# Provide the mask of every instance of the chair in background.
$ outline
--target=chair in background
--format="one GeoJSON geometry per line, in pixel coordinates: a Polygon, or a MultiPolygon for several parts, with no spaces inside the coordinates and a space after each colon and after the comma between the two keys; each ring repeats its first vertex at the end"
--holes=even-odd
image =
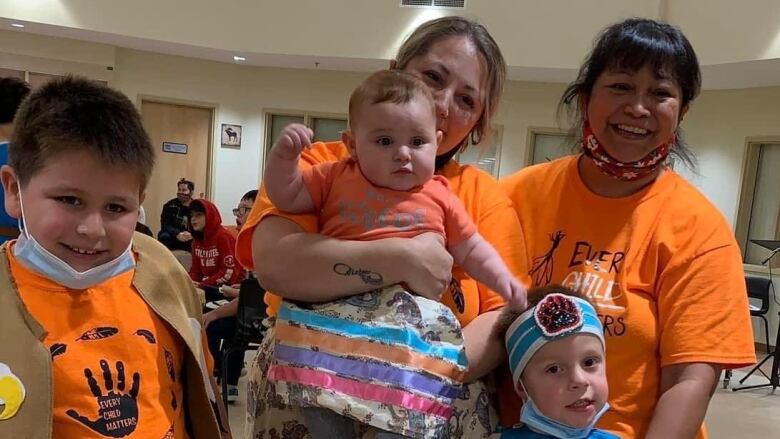
{"type": "MultiPolygon", "coordinates": [[[[745,275],[747,292],[749,300],[749,308],[751,317],[757,317],[763,320],[765,331],[765,341],[767,353],[771,353],[769,338],[769,332],[768,321],[766,317],[770,307],[770,293],[771,281],[768,277],[764,277],[745,275]]],[[[723,389],[728,388],[732,375],[732,370],[726,370],[723,381],[723,389]]]]}
{"type": "Polygon", "coordinates": [[[771,282],[769,278],[754,276],[746,276],[747,293],[749,298],[760,302],[760,304],[750,303],[749,307],[751,316],[762,319],[765,327],[765,341],[767,353],[771,353],[769,339],[769,332],[768,321],[766,317],[770,307],[770,290],[771,282]]]}
{"type": "Polygon", "coordinates": [[[235,337],[231,340],[223,342],[220,369],[222,376],[221,381],[222,397],[225,408],[228,409],[228,388],[227,384],[228,366],[228,358],[233,352],[251,350],[256,350],[262,341],[265,334],[265,328],[262,323],[267,316],[267,307],[264,301],[265,290],[254,277],[242,281],[240,286],[237,311],[235,337]]]}

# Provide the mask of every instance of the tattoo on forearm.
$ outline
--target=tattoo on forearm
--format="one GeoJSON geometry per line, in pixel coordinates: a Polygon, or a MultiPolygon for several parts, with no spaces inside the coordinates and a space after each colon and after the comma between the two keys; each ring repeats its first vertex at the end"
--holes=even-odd
{"type": "Polygon", "coordinates": [[[346,264],[342,263],[336,263],[333,267],[333,271],[338,274],[344,276],[360,276],[363,282],[370,285],[382,285],[383,281],[383,276],[379,273],[367,270],[359,269],[354,269],[346,264]]]}

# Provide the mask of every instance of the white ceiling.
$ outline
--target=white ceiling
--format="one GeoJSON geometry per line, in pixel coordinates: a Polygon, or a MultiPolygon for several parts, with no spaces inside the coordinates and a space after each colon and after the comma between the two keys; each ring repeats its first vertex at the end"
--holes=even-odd
{"type": "MultiPolygon", "coordinates": [[[[247,59],[239,64],[254,66],[367,72],[385,68],[390,60],[378,58],[339,57],[311,55],[294,55],[242,52],[149,39],[54,25],[9,19],[0,17],[0,29],[85,41],[138,50],[230,63],[234,63],[233,56],[238,55],[247,59]],[[11,23],[21,23],[26,26],[22,29],[11,27],[11,23]]],[[[729,89],[774,86],[780,85],[780,59],[763,59],[758,60],[708,65],[702,65],[704,89],[729,89]]],[[[509,65],[508,75],[510,80],[539,82],[566,83],[574,79],[577,73],[576,69],[509,65]]]]}

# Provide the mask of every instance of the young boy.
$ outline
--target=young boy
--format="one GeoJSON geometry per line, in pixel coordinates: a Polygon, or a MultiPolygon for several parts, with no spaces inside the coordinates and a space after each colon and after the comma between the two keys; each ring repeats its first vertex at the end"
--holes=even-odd
{"type": "MultiPolygon", "coordinates": [[[[343,239],[370,240],[392,237],[412,237],[425,232],[440,233],[455,260],[470,276],[501,294],[514,306],[525,307],[525,289],[511,274],[494,248],[480,236],[465,210],[443,177],[434,175],[437,146],[442,134],[437,133],[434,100],[428,87],[417,77],[393,69],[374,73],[355,90],[349,102],[350,129],[341,137],[351,154],[351,159],[315,166],[301,173],[297,165],[302,149],[310,144],[311,130],[299,124],[284,128],[267,161],[264,182],[269,198],[281,210],[295,213],[318,212],[322,234],[343,239]]],[[[348,413],[350,418],[384,430],[376,437],[396,437],[400,434],[426,438],[444,434],[460,384],[460,373],[466,367],[459,324],[450,310],[441,304],[411,294],[398,286],[304,311],[287,302],[280,308],[275,336],[280,340],[269,375],[290,401],[296,397],[298,386],[324,395],[290,403],[327,409],[331,412],[305,408],[307,426],[314,437],[354,436],[354,421],[336,420],[336,413],[348,413]],[[365,368],[359,362],[378,361],[375,355],[364,354],[362,360],[354,360],[355,352],[340,352],[338,361],[331,357],[354,340],[366,339],[412,351],[426,358],[382,357],[381,365],[365,368]],[[301,353],[300,344],[318,338],[317,333],[300,340],[288,326],[316,327],[328,337],[344,337],[344,343],[333,342],[328,354],[318,342],[317,352],[301,353]],[[342,322],[326,320],[334,317],[342,322]],[[375,331],[378,324],[384,331],[375,331]]],[[[341,275],[361,274],[367,283],[373,283],[372,273],[360,273],[341,263],[332,268],[341,275]]]]}
{"type": "Polygon", "coordinates": [[[208,438],[229,437],[211,381],[202,344],[201,307],[189,278],[168,250],[152,239],[133,232],[154,161],[154,152],[134,105],[121,93],[87,79],[69,77],[55,80],[33,93],[19,110],[10,148],[10,163],[0,170],[8,213],[19,220],[20,238],[0,246],[0,368],[6,375],[0,386],[6,406],[0,410],[0,437],[61,438],[147,437],[152,438],[208,438]]]}
{"type": "Polygon", "coordinates": [[[607,399],[608,387],[606,378],[604,332],[596,311],[590,303],[565,287],[554,286],[530,291],[528,297],[530,308],[521,314],[506,312],[501,320],[510,325],[504,336],[515,388],[524,401],[520,421],[523,425],[492,436],[497,439],[589,438],[594,439],[610,439],[618,436],[593,428],[598,420],[608,409],[607,399]]]}
{"type": "Polygon", "coordinates": [[[215,205],[206,199],[198,199],[191,202],[190,207],[189,229],[193,237],[192,244],[192,265],[189,272],[191,278],[195,283],[207,287],[218,287],[224,285],[232,285],[240,282],[243,274],[242,268],[235,263],[235,239],[222,225],[221,215],[215,205]]]}

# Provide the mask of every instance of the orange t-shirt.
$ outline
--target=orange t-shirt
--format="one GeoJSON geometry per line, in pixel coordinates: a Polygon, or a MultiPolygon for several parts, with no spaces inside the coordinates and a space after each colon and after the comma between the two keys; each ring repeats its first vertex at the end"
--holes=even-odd
{"type": "Polygon", "coordinates": [[[321,163],[303,171],[303,180],[313,202],[314,210],[318,214],[320,234],[347,240],[373,240],[394,237],[413,237],[425,232],[439,233],[445,239],[447,247],[453,247],[472,236],[477,230],[460,202],[450,190],[446,178],[436,175],[421,186],[408,191],[399,191],[376,186],[365,178],[357,163],[350,158],[336,162],[321,163]]]}
{"type": "MultiPolygon", "coordinates": [[[[741,367],[755,362],[752,332],[740,252],[728,224],[714,206],[692,186],[673,171],[666,171],[649,187],[628,197],[617,199],[598,196],[586,188],[579,175],[576,157],[569,157],[524,169],[501,181],[502,185],[513,200],[522,226],[526,252],[524,266],[534,285],[563,284],[584,293],[596,304],[606,335],[607,372],[611,408],[597,426],[628,438],[645,437],[659,394],[661,367],[694,362],[718,363],[729,367],[741,367]]],[[[519,411],[502,405],[502,421],[516,421],[519,411]]],[[[703,428],[698,437],[707,437],[703,428]]]]}
{"type": "MultiPolygon", "coordinates": [[[[512,273],[519,274],[518,263],[523,252],[518,220],[509,200],[492,177],[472,166],[462,166],[451,160],[437,173],[448,181],[451,190],[463,205],[469,217],[477,225],[477,230],[500,254],[512,273]]],[[[459,281],[461,293],[444,293],[441,301],[450,308],[464,327],[480,314],[500,308],[505,304],[501,296],[471,278],[459,267],[455,266],[453,270],[453,278],[459,281]]],[[[241,264],[246,268],[254,267],[251,245],[252,235],[258,223],[268,215],[282,216],[295,222],[308,232],[315,233],[319,232],[317,215],[295,215],[280,212],[275,208],[262,188],[246,222],[239,234],[236,254],[241,264]]],[[[342,142],[318,142],[303,153],[299,166],[304,170],[315,164],[341,160],[350,157],[346,148],[342,142]]],[[[281,299],[270,293],[265,296],[270,316],[275,314],[281,299]]]]}
{"type": "Polygon", "coordinates": [[[53,439],[124,437],[130,435],[134,437],[176,439],[187,438],[185,419],[181,370],[183,359],[182,342],[161,318],[153,312],[132,285],[133,271],[123,274],[85,291],[70,290],[23,267],[9,250],[8,254],[12,276],[25,306],[47,332],[44,342],[52,354],[53,412],[53,439]]]}

